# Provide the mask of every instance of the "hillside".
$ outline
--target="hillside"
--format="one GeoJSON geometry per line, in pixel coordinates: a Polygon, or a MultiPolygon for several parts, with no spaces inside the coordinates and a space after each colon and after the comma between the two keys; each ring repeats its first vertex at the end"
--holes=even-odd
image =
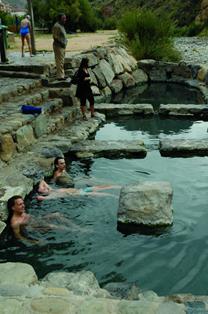
{"type": "Polygon", "coordinates": [[[163,12],[170,13],[173,18],[178,26],[184,26],[189,24],[194,21],[197,15],[199,14],[202,0],[188,0],[184,1],[178,0],[90,0],[92,5],[100,10],[104,16],[117,16],[133,8],[137,8],[141,7],[150,9],[157,12],[162,15],[163,12]]]}
{"type": "Polygon", "coordinates": [[[25,8],[26,4],[27,4],[27,0],[17,0],[19,1],[15,0],[3,0],[4,3],[7,3],[15,7],[21,8],[25,8]]]}

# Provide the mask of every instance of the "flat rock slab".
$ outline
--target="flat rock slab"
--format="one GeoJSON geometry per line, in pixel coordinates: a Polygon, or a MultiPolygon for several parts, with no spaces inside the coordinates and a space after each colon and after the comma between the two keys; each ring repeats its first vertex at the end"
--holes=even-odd
{"type": "Polygon", "coordinates": [[[154,114],[154,110],[152,105],[150,104],[121,104],[105,103],[95,104],[95,110],[99,112],[103,113],[107,116],[111,116],[126,115],[152,115],[154,114]]]}
{"type": "Polygon", "coordinates": [[[162,156],[170,156],[174,157],[187,156],[208,156],[208,139],[203,139],[199,140],[195,139],[176,139],[174,140],[166,139],[164,140],[160,140],[159,145],[159,149],[162,156]]]}
{"type": "Polygon", "coordinates": [[[115,158],[126,157],[143,158],[146,156],[147,152],[146,147],[145,149],[143,141],[139,140],[133,141],[101,141],[91,140],[87,140],[73,145],[70,149],[69,154],[74,154],[77,158],[100,157],[115,158]]]}
{"type": "Polygon", "coordinates": [[[208,119],[208,105],[204,104],[167,104],[165,105],[161,104],[159,108],[159,113],[160,115],[169,116],[173,116],[186,117],[186,116],[195,118],[200,118],[206,120],[208,119]]]}
{"type": "Polygon", "coordinates": [[[154,182],[149,181],[145,181],[134,185],[130,185],[122,187],[121,189],[119,201],[118,219],[118,223],[128,226],[129,224],[140,225],[152,228],[169,226],[173,223],[172,204],[172,199],[173,191],[171,186],[169,182],[162,181],[154,182]]]}

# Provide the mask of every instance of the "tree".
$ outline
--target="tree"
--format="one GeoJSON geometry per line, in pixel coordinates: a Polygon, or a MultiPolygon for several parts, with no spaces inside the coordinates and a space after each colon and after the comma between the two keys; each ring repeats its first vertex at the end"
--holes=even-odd
{"type": "Polygon", "coordinates": [[[78,20],[80,15],[79,0],[33,0],[33,7],[36,24],[36,25],[40,25],[42,27],[48,27],[50,31],[53,25],[56,20],[57,15],[62,12],[66,14],[67,18],[66,29],[69,30],[74,27],[78,20]]]}
{"type": "Polygon", "coordinates": [[[80,4],[80,9],[81,13],[78,24],[81,31],[86,32],[92,32],[96,31],[97,27],[99,22],[95,12],[88,2],[88,0],[79,0],[80,4]]]}

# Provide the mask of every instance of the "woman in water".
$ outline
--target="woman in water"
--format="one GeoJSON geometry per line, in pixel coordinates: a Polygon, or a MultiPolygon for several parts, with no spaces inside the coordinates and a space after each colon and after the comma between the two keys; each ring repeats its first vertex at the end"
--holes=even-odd
{"type": "Polygon", "coordinates": [[[27,41],[28,48],[29,50],[30,56],[32,56],[32,51],[31,46],[30,35],[31,29],[30,16],[28,15],[26,15],[24,19],[21,21],[20,28],[20,33],[22,45],[21,47],[22,57],[24,57],[24,51],[25,41],[27,41]]]}
{"type": "Polygon", "coordinates": [[[116,189],[120,188],[120,186],[112,185],[98,186],[88,187],[80,189],[72,188],[63,188],[53,189],[44,181],[46,180],[41,180],[39,184],[38,191],[41,195],[37,195],[37,199],[41,201],[41,200],[57,198],[70,196],[77,195],[85,195],[106,196],[114,196],[112,195],[113,194],[100,192],[101,191],[103,190],[116,189]]]}

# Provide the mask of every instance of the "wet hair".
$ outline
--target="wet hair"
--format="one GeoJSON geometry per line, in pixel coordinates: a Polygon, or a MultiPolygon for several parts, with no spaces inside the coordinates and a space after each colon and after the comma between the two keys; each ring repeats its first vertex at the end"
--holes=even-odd
{"type": "Polygon", "coordinates": [[[82,58],[79,68],[79,70],[84,69],[82,68],[87,68],[89,63],[89,59],[85,57],[86,58],[82,58]]]}
{"type": "Polygon", "coordinates": [[[56,169],[57,164],[58,166],[58,162],[60,159],[64,159],[64,157],[58,156],[60,157],[56,157],[54,160],[54,172],[56,169]]]}
{"type": "Polygon", "coordinates": [[[6,221],[7,224],[10,224],[11,219],[13,215],[13,211],[12,208],[15,204],[15,201],[18,199],[23,199],[22,196],[18,195],[16,195],[12,196],[12,197],[8,199],[7,204],[8,213],[8,217],[6,221]]]}
{"type": "Polygon", "coordinates": [[[59,156],[55,158],[54,161],[54,167],[52,175],[52,179],[54,175],[54,174],[57,169],[58,162],[60,159],[64,159],[64,157],[59,156]]]}

